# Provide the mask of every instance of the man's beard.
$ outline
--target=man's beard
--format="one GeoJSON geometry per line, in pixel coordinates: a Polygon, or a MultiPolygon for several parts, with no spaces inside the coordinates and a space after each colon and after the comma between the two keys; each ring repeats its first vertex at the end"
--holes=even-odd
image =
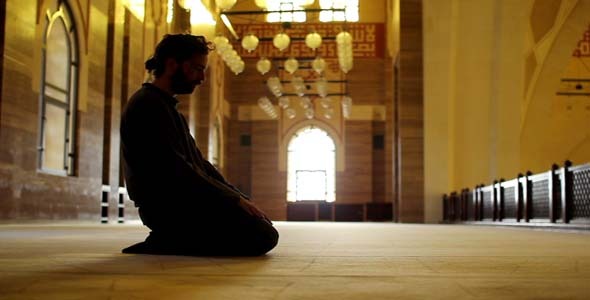
{"type": "Polygon", "coordinates": [[[194,90],[194,89],[199,83],[200,82],[188,81],[181,68],[179,68],[174,74],[171,79],[172,79],[171,86],[172,92],[175,94],[191,94],[194,90]]]}

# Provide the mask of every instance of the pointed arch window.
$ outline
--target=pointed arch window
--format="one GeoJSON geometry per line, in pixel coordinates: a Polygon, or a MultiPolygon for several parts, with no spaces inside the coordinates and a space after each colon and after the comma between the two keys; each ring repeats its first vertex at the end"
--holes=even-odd
{"type": "Polygon", "coordinates": [[[44,34],[42,53],[42,71],[40,95],[40,132],[38,150],[38,166],[41,171],[62,175],[74,175],[76,151],[75,131],[77,103],[78,59],[78,45],[76,37],[76,28],[69,8],[64,1],[58,1],[56,12],[47,14],[47,24],[44,34]]]}
{"type": "Polygon", "coordinates": [[[277,0],[273,1],[267,1],[267,11],[276,11],[268,14],[266,18],[268,23],[269,22],[273,23],[278,22],[306,22],[306,14],[303,10],[303,7],[295,0],[277,0]]]}
{"type": "Polygon", "coordinates": [[[325,9],[344,9],[344,11],[332,11],[328,10],[320,12],[319,18],[321,22],[332,22],[336,21],[357,22],[359,21],[359,0],[319,0],[320,8],[325,9]]]}
{"type": "Polygon", "coordinates": [[[287,200],[292,202],[297,201],[324,201],[331,202],[335,201],[335,166],[336,158],[334,141],[327,132],[319,128],[313,126],[309,126],[301,129],[294,135],[288,145],[288,169],[287,200]]]}

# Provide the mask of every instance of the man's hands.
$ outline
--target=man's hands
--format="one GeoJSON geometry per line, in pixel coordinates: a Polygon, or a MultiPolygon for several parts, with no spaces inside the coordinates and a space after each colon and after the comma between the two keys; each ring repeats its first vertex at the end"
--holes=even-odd
{"type": "Polygon", "coordinates": [[[243,209],[248,213],[253,216],[255,216],[265,220],[271,224],[272,224],[271,220],[253,203],[252,202],[241,197],[238,204],[243,209]]]}

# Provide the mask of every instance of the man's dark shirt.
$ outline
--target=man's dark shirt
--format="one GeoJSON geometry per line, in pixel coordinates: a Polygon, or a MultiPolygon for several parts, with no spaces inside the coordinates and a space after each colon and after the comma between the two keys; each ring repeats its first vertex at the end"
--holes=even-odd
{"type": "Polygon", "coordinates": [[[204,208],[221,205],[235,205],[241,197],[248,198],[228,183],[210,163],[204,159],[189,131],[185,118],[177,111],[176,107],[178,100],[151,84],[145,83],[130,99],[122,115],[121,124],[121,142],[125,177],[128,191],[131,199],[135,202],[136,206],[157,208],[165,204],[198,204],[204,208]]]}

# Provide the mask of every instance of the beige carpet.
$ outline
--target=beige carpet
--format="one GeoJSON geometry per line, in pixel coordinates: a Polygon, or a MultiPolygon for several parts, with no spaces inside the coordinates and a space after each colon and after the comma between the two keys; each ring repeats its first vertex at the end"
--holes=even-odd
{"type": "Polygon", "coordinates": [[[225,258],[131,255],[120,254],[120,249],[144,237],[148,231],[138,225],[100,225],[70,224],[0,225],[0,299],[283,299],[586,299],[590,299],[590,234],[539,230],[448,225],[403,225],[387,223],[299,223],[277,222],[281,237],[278,247],[266,256],[257,258],[225,258]]]}

